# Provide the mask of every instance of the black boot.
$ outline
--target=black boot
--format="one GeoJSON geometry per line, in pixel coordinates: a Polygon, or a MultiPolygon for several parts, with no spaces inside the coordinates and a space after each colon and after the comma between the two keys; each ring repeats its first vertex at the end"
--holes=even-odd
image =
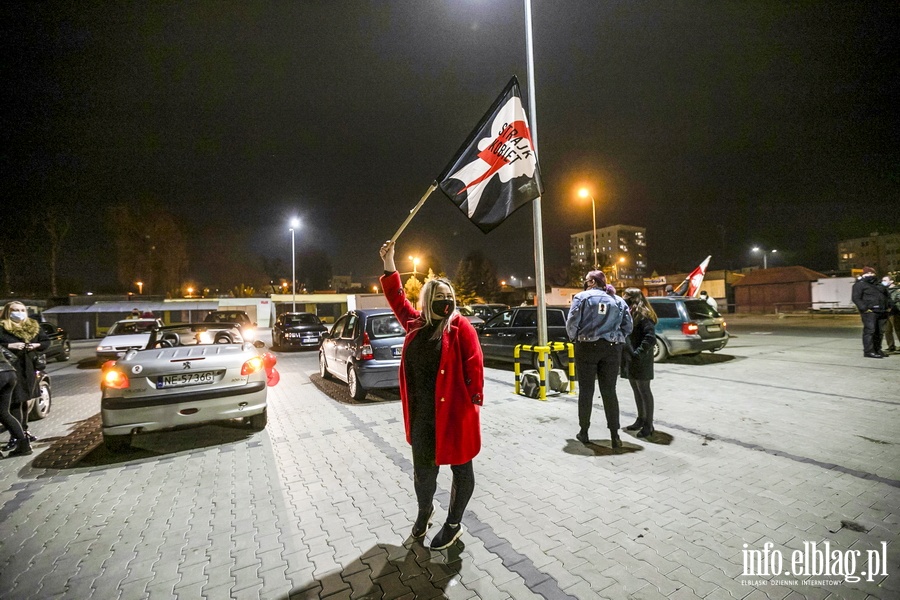
{"type": "Polygon", "coordinates": [[[8,457],[19,456],[24,456],[31,455],[33,452],[30,443],[26,436],[26,439],[18,443],[15,449],[7,455],[8,457]]]}
{"type": "Polygon", "coordinates": [[[411,534],[412,537],[417,539],[423,537],[432,523],[432,517],[434,513],[434,509],[433,505],[423,510],[424,509],[420,509],[413,527],[411,534]]]}
{"type": "Polygon", "coordinates": [[[589,443],[589,439],[587,430],[583,429],[577,434],[576,435],[576,439],[580,442],[584,444],[588,444],[589,443]]]}
{"type": "Polygon", "coordinates": [[[634,423],[624,428],[624,430],[629,431],[635,431],[640,430],[643,426],[643,420],[639,417],[634,423]]]}
{"type": "Polygon", "coordinates": [[[462,534],[462,529],[460,524],[452,525],[448,523],[445,523],[437,535],[433,539],[431,543],[431,549],[438,550],[444,549],[452,545],[462,534]]]}
{"type": "Polygon", "coordinates": [[[10,437],[9,441],[0,449],[5,452],[9,452],[16,449],[18,443],[15,437],[10,437]]]}
{"type": "Polygon", "coordinates": [[[618,434],[617,430],[610,430],[611,434],[611,445],[614,449],[618,448],[622,448],[622,442],[618,434]]]}

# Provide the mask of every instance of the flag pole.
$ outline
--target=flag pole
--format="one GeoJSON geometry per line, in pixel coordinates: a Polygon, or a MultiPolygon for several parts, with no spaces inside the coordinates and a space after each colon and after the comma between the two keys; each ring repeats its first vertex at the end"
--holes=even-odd
{"type": "Polygon", "coordinates": [[[436,189],[438,185],[437,181],[434,181],[416,205],[410,212],[405,220],[391,238],[390,242],[396,242],[397,239],[420,209],[432,192],[436,189]]]}
{"type": "MultiPolygon", "coordinates": [[[[545,284],[542,229],[541,197],[537,197],[533,202],[534,253],[535,261],[535,274],[537,305],[537,323],[538,345],[546,346],[548,342],[546,311],[545,284]]],[[[530,126],[533,146],[536,153],[539,157],[538,146],[537,115],[536,109],[533,42],[531,0],[525,0],[526,34],[527,68],[530,126]]]]}

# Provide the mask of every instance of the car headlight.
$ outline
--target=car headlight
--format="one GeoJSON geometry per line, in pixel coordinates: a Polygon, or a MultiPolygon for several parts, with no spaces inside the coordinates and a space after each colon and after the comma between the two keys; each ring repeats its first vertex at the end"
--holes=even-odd
{"type": "Polygon", "coordinates": [[[113,347],[111,346],[98,346],[97,349],[98,352],[103,351],[108,351],[113,349],[113,347]]]}

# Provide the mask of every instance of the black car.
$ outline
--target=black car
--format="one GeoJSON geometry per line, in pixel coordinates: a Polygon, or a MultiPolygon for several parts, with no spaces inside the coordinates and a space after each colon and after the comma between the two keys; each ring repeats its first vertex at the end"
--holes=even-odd
{"type": "Polygon", "coordinates": [[[68,361],[70,357],[71,347],[67,332],[63,329],[48,322],[40,322],[40,326],[43,331],[50,339],[51,345],[44,353],[46,356],[47,360],[55,360],[61,362],[68,361]]]}
{"type": "MultiPolygon", "coordinates": [[[[528,306],[508,309],[488,319],[481,327],[477,328],[482,351],[485,358],[503,361],[514,361],[514,347],[520,344],[533,345],[537,343],[537,307],[528,306]]],[[[568,342],[565,328],[568,306],[547,306],[547,320],[548,342],[568,342]]],[[[530,364],[537,368],[538,358],[536,353],[522,353],[522,361],[525,365],[530,364]]],[[[554,366],[558,367],[567,364],[564,353],[560,353],[560,361],[554,361],[554,366]]]]}
{"type": "Polygon", "coordinates": [[[289,312],[280,315],[273,326],[272,332],[273,348],[280,349],[293,347],[302,348],[318,348],[323,335],[327,332],[327,328],[315,314],[304,312],[289,312]]]}

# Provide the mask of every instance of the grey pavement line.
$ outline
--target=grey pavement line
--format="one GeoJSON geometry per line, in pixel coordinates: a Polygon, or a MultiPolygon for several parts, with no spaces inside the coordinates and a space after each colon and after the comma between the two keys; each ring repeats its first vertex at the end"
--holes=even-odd
{"type": "Polygon", "coordinates": [[[721,377],[717,377],[709,375],[693,374],[678,370],[672,370],[667,373],[690,377],[701,378],[727,382],[732,384],[736,383],[753,386],[757,386],[796,392],[801,391],[805,393],[845,399],[858,400],[895,406],[900,405],[900,402],[896,402],[852,396],[844,394],[839,394],[809,390],[801,390],[784,386],[754,382],[745,382],[721,377]]]}
{"type": "MultiPolygon", "coordinates": [[[[535,594],[545,598],[577,600],[562,590],[554,577],[539,570],[529,558],[516,551],[509,541],[497,535],[491,526],[483,522],[469,509],[464,519],[467,524],[474,523],[474,527],[467,527],[469,534],[481,540],[488,551],[498,556],[505,567],[522,578],[526,587],[535,594]]],[[[363,435],[390,460],[412,479],[413,469],[411,461],[400,454],[383,438],[372,430],[361,427],[362,421],[347,407],[341,404],[336,404],[337,408],[352,423],[358,426],[363,435]]],[[[439,487],[436,496],[443,509],[447,509],[449,505],[449,493],[439,487]]]]}

